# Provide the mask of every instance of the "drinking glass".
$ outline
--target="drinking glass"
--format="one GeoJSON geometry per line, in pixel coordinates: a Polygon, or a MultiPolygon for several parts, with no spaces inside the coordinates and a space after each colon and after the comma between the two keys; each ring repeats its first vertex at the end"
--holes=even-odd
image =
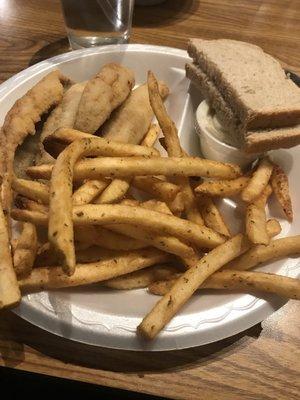
{"type": "Polygon", "coordinates": [[[131,29],[134,0],[61,0],[62,8],[67,32],[70,44],[73,49],[103,45],[108,44],[127,43],[129,39],[131,29]]]}

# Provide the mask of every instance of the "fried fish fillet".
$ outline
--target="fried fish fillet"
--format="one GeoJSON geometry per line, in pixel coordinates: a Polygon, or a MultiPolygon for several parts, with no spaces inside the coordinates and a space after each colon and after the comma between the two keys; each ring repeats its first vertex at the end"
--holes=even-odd
{"type": "MultiPolygon", "coordinates": [[[[149,128],[154,115],[152,108],[150,104],[147,84],[146,83],[133,90],[125,102],[114,112],[109,120],[105,123],[101,129],[101,133],[107,138],[116,141],[136,144],[140,143],[147,132],[149,128]]],[[[163,99],[167,97],[169,93],[169,90],[167,86],[164,82],[160,81],[159,84],[159,88],[160,94],[163,99]]]]}
{"type": "Polygon", "coordinates": [[[53,162],[54,158],[48,154],[45,150],[43,145],[43,141],[49,136],[57,129],[62,127],[69,128],[73,128],[75,121],[81,97],[87,82],[85,81],[73,85],[67,90],[65,92],[61,101],[57,106],[51,113],[44,124],[41,134],[40,139],[40,147],[41,157],[39,161],[41,163],[49,162],[53,162]]]}
{"type": "Polygon", "coordinates": [[[0,134],[1,138],[1,176],[2,182],[1,193],[3,204],[4,213],[9,213],[12,200],[11,182],[13,173],[13,166],[15,154],[17,147],[22,144],[27,135],[34,135],[36,131],[35,124],[40,121],[42,115],[61,101],[65,88],[70,83],[69,79],[65,77],[57,70],[48,74],[22,97],[16,102],[7,114],[0,134]]]}
{"type": "Polygon", "coordinates": [[[108,119],[112,111],[125,101],[134,85],[134,74],[130,69],[115,63],[111,63],[103,66],[103,67],[96,76],[89,80],[82,94],[74,126],[75,129],[90,133],[95,133],[98,128],[108,119]]]}
{"type": "Polygon", "coordinates": [[[73,128],[75,121],[77,113],[80,100],[85,87],[87,82],[85,81],[73,85],[65,92],[61,101],[55,109],[51,113],[44,124],[40,139],[43,142],[45,138],[52,134],[55,130],[61,127],[73,128]]]}

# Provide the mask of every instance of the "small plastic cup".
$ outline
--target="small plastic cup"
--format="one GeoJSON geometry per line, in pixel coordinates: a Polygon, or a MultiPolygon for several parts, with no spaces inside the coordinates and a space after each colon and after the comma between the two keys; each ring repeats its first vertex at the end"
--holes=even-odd
{"type": "Polygon", "coordinates": [[[211,120],[212,120],[209,106],[206,100],[201,102],[196,111],[196,121],[195,126],[200,142],[202,153],[205,158],[221,162],[233,163],[237,164],[243,168],[246,167],[260,156],[257,154],[248,154],[237,148],[223,142],[216,137],[213,133],[216,128],[212,125],[211,120]]]}

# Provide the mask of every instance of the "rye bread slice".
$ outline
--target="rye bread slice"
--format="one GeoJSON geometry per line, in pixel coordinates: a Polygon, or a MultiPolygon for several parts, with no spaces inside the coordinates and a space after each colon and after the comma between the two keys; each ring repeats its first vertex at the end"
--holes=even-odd
{"type": "Polygon", "coordinates": [[[286,75],[279,62],[269,55],[257,46],[248,43],[226,39],[211,40],[191,39],[188,45],[188,52],[194,61],[214,84],[218,89],[225,101],[235,112],[242,124],[244,131],[265,128],[275,128],[294,125],[300,122],[300,89],[286,75]]]}
{"type": "Polygon", "coordinates": [[[269,130],[250,131],[246,137],[245,142],[243,149],[246,153],[262,153],[271,150],[282,148],[290,148],[300,144],[300,124],[290,127],[285,127],[269,130]]]}
{"type": "Polygon", "coordinates": [[[194,64],[187,63],[185,66],[186,71],[186,75],[193,83],[197,87],[201,94],[208,102],[210,107],[217,115],[220,121],[225,127],[234,131],[237,141],[242,143],[244,139],[244,135],[240,131],[239,127],[241,123],[238,118],[238,117],[228,104],[225,101],[218,89],[214,84],[201,69],[201,68],[194,64]]]}

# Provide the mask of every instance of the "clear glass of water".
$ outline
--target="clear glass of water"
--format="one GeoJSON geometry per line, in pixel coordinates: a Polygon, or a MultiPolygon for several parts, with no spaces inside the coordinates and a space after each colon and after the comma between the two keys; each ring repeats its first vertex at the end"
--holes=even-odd
{"type": "Polygon", "coordinates": [[[61,0],[62,8],[64,16],[66,28],[70,44],[72,49],[76,49],[110,44],[125,43],[129,40],[132,22],[132,17],[134,4],[134,0],[61,0]]]}

